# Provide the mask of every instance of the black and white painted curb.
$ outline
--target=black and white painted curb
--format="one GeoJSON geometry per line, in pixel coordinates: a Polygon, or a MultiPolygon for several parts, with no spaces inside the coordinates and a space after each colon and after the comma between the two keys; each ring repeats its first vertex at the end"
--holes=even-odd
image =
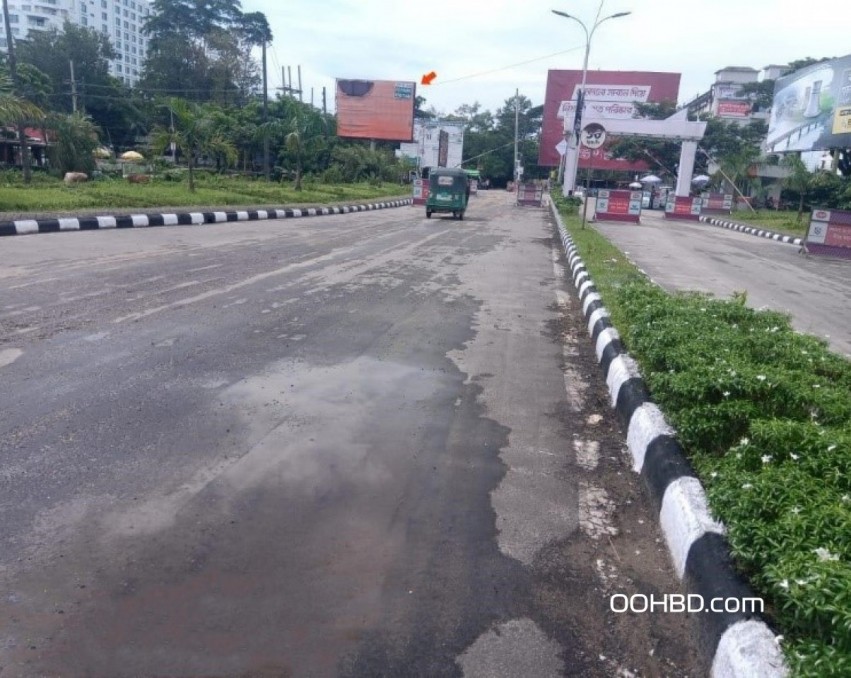
{"type": "Polygon", "coordinates": [[[115,216],[98,216],[63,218],[17,220],[0,224],[0,236],[87,230],[134,228],[181,225],[197,225],[230,222],[248,221],[342,214],[403,206],[411,204],[411,198],[373,203],[326,207],[322,206],[299,208],[288,208],[261,210],[191,212],[180,212],[157,214],[134,214],[115,216]]]}
{"type": "Polygon", "coordinates": [[[706,609],[712,599],[754,599],[754,594],[734,569],[726,539],[724,526],[711,517],[703,487],[688,462],[674,432],[657,406],[651,402],[648,390],[635,361],[625,351],[617,331],[555,207],[551,205],[589,331],[610,392],[611,402],[627,428],[627,442],[635,471],[642,476],[657,510],[661,526],[676,573],[688,593],[702,596],[705,606],[698,618],[699,646],[710,664],[713,678],[779,678],[789,674],[774,634],[764,622],[745,612],[711,612],[706,609]]]}
{"type": "Polygon", "coordinates": [[[725,228],[776,241],[799,246],[803,246],[803,240],[800,238],[782,234],[775,232],[712,217],[701,215],[700,221],[725,228]]]}

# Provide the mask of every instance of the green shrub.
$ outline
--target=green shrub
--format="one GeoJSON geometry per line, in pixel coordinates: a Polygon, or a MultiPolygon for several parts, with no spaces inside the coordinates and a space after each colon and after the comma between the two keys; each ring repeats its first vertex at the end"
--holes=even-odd
{"type": "Polygon", "coordinates": [[[712,512],[727,525],[729,541],[738,567],[766,602],[768,612],[784,634],[783,648],[796,676],[851,676],[851,362],[829,351],[824,341],[794,332],[786,315],[745,307],[746,294],[736,294],[732,300],[719,300],[703,294],[668,294],[635,272],[627,274],[609,242],[593,229],[580,230],[575,210],[564,208],[565,221],[631,355],[638,360],[653,397],[677,431],[677,435],[706,488],[712,512]]]}

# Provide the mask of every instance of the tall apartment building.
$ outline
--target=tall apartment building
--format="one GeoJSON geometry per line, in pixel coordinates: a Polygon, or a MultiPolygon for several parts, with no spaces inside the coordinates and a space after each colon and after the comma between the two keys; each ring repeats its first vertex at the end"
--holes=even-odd
{"type": "MultiPolygon", "coordinates": [[[[8,0],[10,25],[14,39],[24,39],[30,31],[56,29],[61,30],[66,20],[72,23],[97,30],[108,37],[118,56],[109,62],[110,73],[130,85],[136,84],[140,76],[149,41],[141,29],[150,12],[150,6],[146,0],[8,0]]],[[[0,49],[7,50],[6,37],[2,14],[0,14],[0,49]]]]}

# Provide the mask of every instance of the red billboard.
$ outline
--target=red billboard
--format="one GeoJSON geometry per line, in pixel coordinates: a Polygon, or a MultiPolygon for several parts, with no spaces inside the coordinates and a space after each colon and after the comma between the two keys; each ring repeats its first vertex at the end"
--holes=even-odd
{"type": "MultiPolygon", "coordinates": [[[[621,119],[637,117],[635,103],[660,103],[666,101],[677,102],[681,75],[677,73],[626,71],[588,71],[586,82],[586,110],[593,108],[601,117],[621,119]]],[[[582,70],[550,70],[548,73],[541,140],[538,164],[544,166],[558,166],[560,157],[555,146],[563,139],[565,116],[568,121],[568,127],[572,127],[577,91],[581,86],[582,70]]],[[[604,153],[602,158],[593,158],[593,169],[641,171],[648,167],[645,163],[613,158],[604,153]]],[[[579,168],[589,167],[590,158],[579,157],[579,168]]]]}
{"type": "Polygon", "coordinates": [[[751,113],[751,104],[748,102],[723,100],[718,102],[717,113],[719,117],[747,118],[751,113]]]}
{"type": "Polygon", "coordinates": [[[336,104],[338,137],[373,139],[408,142],[413,140],[413,120],[415,97],[415,83],[411,81],[349,80],[337,79],[336,84],[336,104]]]}

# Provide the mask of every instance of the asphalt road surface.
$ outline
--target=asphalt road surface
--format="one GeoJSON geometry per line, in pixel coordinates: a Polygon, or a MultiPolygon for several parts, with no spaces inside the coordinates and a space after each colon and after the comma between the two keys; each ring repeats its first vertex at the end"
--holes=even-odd
{"type": "Polygon", "coordinates": [[[464,221],[425,217],[423,208],[410,207],[346,215],[261,222],[24,236],[0,240],[0,676],[527,676],[698,675],[689,620],[678,614],[615,614],[608,609],[611,594],[679,592],[654,516],[629,465],[577,304],[569,290],[552,223],[545,210],[514,207],[507,193],[492,191],[475,197],[464,221]]]}
{"type": "Polygon", "coordinates": [[[729,298],[735,292],[747,291],[747,305],[757,308],[763,307],[789,314],[796,330],[826,339],[834,352],[851,356],[851,261],[799,254],[798,247],[702,223],[666,220],[661,212],[643,211],[640,225],[606,222],[594,225],[658,284],[669,290],[690,290],[708,292],[722,298],[729,298]]]}

